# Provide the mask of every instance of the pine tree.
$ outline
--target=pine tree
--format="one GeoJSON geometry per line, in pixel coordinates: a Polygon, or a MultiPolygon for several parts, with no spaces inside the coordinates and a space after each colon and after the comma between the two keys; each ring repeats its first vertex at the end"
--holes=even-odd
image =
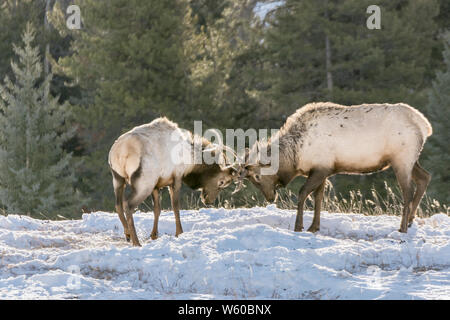
{"type": "Polygon", "coordinates": [[[22,38],[24,47],[14,46],[14,51],[18,58],[18,62],[11,62],[14,80],[6,76],[0,90],[0,203],[7,212],[31,215],[37,217],[55,218],[58,214],[72,216],[76,216],[76,209],[81,206],[79,193],[74,189],[76,164],[71,155],[63,151],[63,144],[74,135],[74,129],[68,126],[69,119],[68,106],[59,104],[58,97],[53,97],[50,93],[50,86],[52,75],[43,75],[42,64],[38,47],[32,47],[36,32],[30,23],[28,24],[22,38]]]}
{"type": "Polygon", "coordinates": [[[191,2],[191,12],[187,17],[189,29],[187,30],[184,44],[187,58],[189,60],[190,76],[193,94],[190,102],[202,112],[196,114],[197,119],[204,119],[206,125],[218,128],[244,128],[248,125],[252,127],[256,124],[261,124],[254,120],[257,103],[254,98],[249,95],[248,91],[258,69],[256,65],[254,47],[258,42],[256,28],[253,24],[255,1],[227,0],[200,0],[191,2]]]}
{"type": "Polygon", "coordinates": [[[429,189],[429,193],[433,197],[442,201],[446,204],[450,204],[450,155],[449,151],[450,131],[450,117],[449,113],[450,101],[450,31],[444,35],[444,44],[445,48],[443,54],[446,67],[445,71],[438,71],[429,96],[429,102],[427,112],[431,123],[433,127],[433,134],[430,138],[426,150],[428,155],[427,162],[427,168],[432,174],[432,180],[429,189]]]}
{"type": "MultiPolygon", "coordinates": [[[[439,14],[439,5],[436,0],[424,1],[382,0],[376,3],[381,7],[381,30],[369,30],[366,26],[366,8],[373,3],[369,0],[301,0],[286,0],[285,5],[279,8],[267,28],[265,46],[266,71],[263,80],[267,100],[275,102],[268,113],[274,117],[273,128],[281,125],[287,116],[306,103],[321,101],[331,101],[347,105],[366,103],[405,102],[423,111],[426,101],[426,91],[431,82],[428,70],[432,60],[432,49],[438,29],[433,19],[439,14]]],[[[337,191],[346,194],[349,189],[359,188],[368,192],[371,186],[382,187],[385,180],[396,186],[392,170],[381,174],[355,177],[341,176],[336,178],[335,186],[337,191]]]]}
{"type": "Polygon", "coordinates": [[[107,162],[107,155],[110,147],[119,135],[135,126],[149,122],[158,117],[164,115],[184,126],[192,123],[188,72],[183,50],[184,19],[186,11],[187,2],[183,0],[170,1],[150,0],[111,0],[107,1],[83,0],[78,3],[82,13],[83,25],[81,30],[72,31],[73,40],[72,45],[73,55],[60,60],[59,65],[66,75],[74,80],[74,85],[79,85],[83,92],[80,99],[70,101],[76,106],[74,110],[77,122],[81,124],[80,135],[84,142],[87,157],[81,173],[83,178],[82,190],[94,199],[88,206],[102,209],[113,208],[111,200],[112,190],[111,175],[107,162]]]}
{"type": "Polygon", "coordinates": [[[278,10],[272,25],[267,31],[266,53],[269,64],[266,80],[271,86],[270,95],[277,102],[280,114],[288,115],[306,102],[326,100],[344,104],[351,104],[383,102],[406,102],[416,106],[425,103],[422,92],[430,84],[424,79],[431,59],[431,49],[437,29],[433,19],[439,12],[438,1],[413,1],[391,0],[377,2],[381,9],[381,30],[370,30],[366,28],[366,8],[373,3],[368,0],[323,1],[309,0],[287,0],[286,5],[278,10]]]}

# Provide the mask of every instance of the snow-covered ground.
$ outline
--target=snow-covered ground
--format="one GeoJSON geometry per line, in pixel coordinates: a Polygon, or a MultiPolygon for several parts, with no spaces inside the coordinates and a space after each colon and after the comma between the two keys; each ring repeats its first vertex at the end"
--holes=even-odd
{"type": "MultiPolygon", "coordinates": [[[[272,205],[265,208],[239,209],[202,209],[198,211],[182,211],[181,216],[185,233],[176,239],[174,219],[172,212],[163,212],[160,219],[160,238],[155,241],[149,239],[153,221],[153,213],[137,213],[134,218],[143,247],[133,248],[123,238],[122,227],[116,214],[101,212],[83,215],[83,220],[61,221],[44,221],[13,215],[0,217],[0,299],[196,299],[450,299],[450,216],[438,214],[426,219],[418,219],[406,236],[397,232],[401,218],[393,216],[366,216],[359,214],[322,213],[321,230],[318,234],[292,232],[295,211],[281,210],[272,205]]],[[[308,228],[313,215],[307,211],[304,222],[308,228]]]]}

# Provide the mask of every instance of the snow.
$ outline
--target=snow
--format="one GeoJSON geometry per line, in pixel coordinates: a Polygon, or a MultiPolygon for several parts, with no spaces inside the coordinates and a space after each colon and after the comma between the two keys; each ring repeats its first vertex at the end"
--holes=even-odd
{"type": "MultiPolygon", "coordinates": [[[[418,218],[407,234],[398,233],[400,218],[396,216],[367,216],[360,214],[321,213],[321,231],[315,234],[306,232],[296,233],[292,231],[295,218],[295,211],[277,209],[273,204],[265,208],[237,209],[206,209],[181,211],[181,218],[185,233],[178,237],[174,236],[175,226],[173,212],[162,212],[159,225],[160,237],[154,241],[149,238],[153,222],[153,213],[135,213],[135,222],[142,247],[136,248],[125,241],[121,224],[116,214],[103,212],[84,214],[81,220],[45,221],[17,215],[0,216],[0,299],[415,299],[450,299],[450,217],[444,214],[437,214],[429,218],[418,218]]],[[[312,212],[305,212],[305,224],[308,228],[312,218],[312,212]]]]}
{"type": "Polygon", "coordinates": [[[260,20],[264,20],[267,14],[271,11],[283,5],[284,5],[285,1],[281,0],[282,1],[276,1],[265,3],[267,2],[259,2],[255,5],[254,12],[259,18],[260,20]]]}

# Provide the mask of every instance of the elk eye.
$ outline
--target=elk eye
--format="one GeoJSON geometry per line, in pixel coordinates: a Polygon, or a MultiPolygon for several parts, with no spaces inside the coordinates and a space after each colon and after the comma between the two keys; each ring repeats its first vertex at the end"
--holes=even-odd
{"type": "Polygon", "coordinates": [[[261,176],[259,174],[255,174],[254,177],[254,179],[258,182],[260,182],[261,176]]]}
{"type": "Polygon", "coordinates": [[[221,187],[226,183],[222,180],[220,180],[218,184],[219,187],[221,187]]]}

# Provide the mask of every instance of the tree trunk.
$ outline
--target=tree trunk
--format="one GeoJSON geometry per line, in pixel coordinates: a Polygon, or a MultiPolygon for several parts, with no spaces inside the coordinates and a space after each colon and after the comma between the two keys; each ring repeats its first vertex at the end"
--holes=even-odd
{"type": "MultiPolygon", "coordinates": [[[[331,70],[332,65],[331,64],[331,47],[329,39],[328,34],[327,35],[328,30],[325,30],[325,42],[326,74],[327,85],[328,95],[328,100],[331,101],[333,100],[332,92],[333,90],[333,78],[331,70]]],[[[328,15],[328,0],[325,0],[325,17],[328,21],[329,16],[328,15]]],[[[333,176],[329,178],[329,179],[333,186],[335,186],[336,181],[335,176],[333,176]]]]}
{"type": "MultiPolygon", "coordinates": [[[[46,5],[44,19],[44,24],[47,37],[49,34],[50,26],[47,18],[47,14],[51,11],[51,0],[46,0],[46,5]]],[[[44,65],[44,69],[45,75],[48,75],[50,70],[49,65],[48,57],[50,53],[50,46],[48,38],[45,50],[44,65]]]]}
{"type": "Polygon", "coordinates": [[[333,79],[331,69],[331,54],[330,43],[328,35],[326,35],[325,38],[326,59],[326,65],[327,83],[327,87],[329,94],[330,98],[333,90],[333,79]]]}
{"type": "MultiPolygon", "coordinates": [[[[328,94],[330,99],[332,98],[333,84],[333,79],[331,69],[332,65],[331,64],[331,47],[328,35],[328,30],[325,30],[325,41],[326,71],[327,84],[328,94]]],[[[326,20],[328,20],[329,16],[328,15],[328,1],[326,0],[325,3],[325,11],[324,15],[326,20]]]]}

